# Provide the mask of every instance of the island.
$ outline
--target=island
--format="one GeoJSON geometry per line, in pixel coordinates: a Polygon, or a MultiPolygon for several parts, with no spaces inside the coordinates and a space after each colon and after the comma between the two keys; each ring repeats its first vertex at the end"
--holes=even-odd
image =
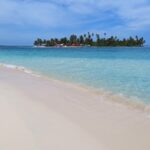
{"type": "Polygon", "coordinates": [[[39,47],[86,47],[84,46],[93,47],[103,47],[108,46],[112,47],[119,46],[136,47],[140,47],[144,45],[145,41],[143,37],[140,37],[140,38],[137,36],[133,37],[131,36],[128,38],[119,39],[117,36],[113,36],[107,37],[107,34],[105,33],[101,36],[100,34],[96,34],[88,32],[89,33],[77,36],[76,34],[69,35],[71,36],[69,38],[65,37],[61,38],[52,38],[48,40],[39,38],[36,38],[38,39],[34,41],[34,46],[39,47]]]}

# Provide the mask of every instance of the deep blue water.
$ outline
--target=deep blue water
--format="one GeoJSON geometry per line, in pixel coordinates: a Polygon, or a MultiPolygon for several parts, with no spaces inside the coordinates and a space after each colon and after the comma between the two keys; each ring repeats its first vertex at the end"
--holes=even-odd
{"type": "Polygon", "coordinates": [[[103,89],[107,91],[111,91],[118,94],[122,94],[133,99],[137,97],[140,101],[144,101],[146,103],[150,103],[150,48],[88,48],[43,48],[21,47],[0,47],[0,63],[10,64],[22,66],[47,76],[62,80],[68,81],[90,86],[99,89],[103,89]]]}

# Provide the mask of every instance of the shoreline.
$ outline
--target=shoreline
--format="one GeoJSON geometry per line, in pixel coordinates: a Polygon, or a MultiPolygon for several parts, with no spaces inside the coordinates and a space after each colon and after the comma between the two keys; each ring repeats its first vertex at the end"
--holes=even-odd
{"type": "Polygon", "coordinates": [[[0,126],[0,148],[3,149],[12,150],[27,149],[36,150],[40,147],[41,149],[72,150],[80,149],[83,150],[92,150],[90,149],[98,150],[102,149],[103,150],[142,150],[140,149],[149,150],[150,146],[149,140],[150,138],[150,116],[135,110],[129,109],[124,105],[119,105],[110,101],[105,99],[102,95],[99,95],[69,83],[62,82],[57,80],[48,80],[41,77],[36,77],[29,73],[25,73],[16,69],[10,69],[12,66],[10,68],[0,67],[0,104],[1,118],[2,118],[0,126]]]}
{"type": "Polygon", "coordinates": [[[61,49],[66,48],[84,48],[82,49],[87,48],[101,48],[99,49],[104,48],[141,48],[150,47],[148,46],[64,46],[60,47],[54,46],[31,46],[34,48],[40,48],[38,49],[43,48],[54,48],[58,49],[56,48],[60,49],[63,48],[61,49]]]}
{"type": "Polygon", "coordinates": [[[150,104],[145,104],[147,103],[142,102],[136,98],[135,99],[127,97],[124,95],[118,93],[114,93],[111,91],[107,91],[101,88],[99,88],[91,87],[87,85],[69,81],[65,80],[62,80],[56,79],[53,77],[49,77],[40,73],[36,72],[33,71],[33,70],[26,68],[22,66],[18,66],[10,64],[6,64],[0,63],[0,70],[2,66],[2,68],[5,68],[10,69],[23,72],[24,73],[29,74],[35,77],[40,77],[38,78],[45,79],[51,81],[53,81],[64,84],[68,85],[72,87],[87,91],[100,96],[104,97],[104,99],[110,102],[122,105],[125,105],[127,108],[132,109],[143,112],[144,113],[148,113],[148,116],[150,113],[150,104]]]}

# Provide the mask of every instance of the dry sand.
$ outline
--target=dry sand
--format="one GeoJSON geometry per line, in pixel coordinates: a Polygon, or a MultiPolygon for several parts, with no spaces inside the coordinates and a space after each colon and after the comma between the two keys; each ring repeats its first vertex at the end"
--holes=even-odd
{"type": "Polygon", "coordinates": [[[20,71],[0,67],[0,150],[150,150],[150,117],[145,113],[134,109],[130,109],[125,105],[119,104],[108,100],[104,97],[93,92],[71,84],[53,80],[48,80],[42,77],[35,77],[20,71]]]}

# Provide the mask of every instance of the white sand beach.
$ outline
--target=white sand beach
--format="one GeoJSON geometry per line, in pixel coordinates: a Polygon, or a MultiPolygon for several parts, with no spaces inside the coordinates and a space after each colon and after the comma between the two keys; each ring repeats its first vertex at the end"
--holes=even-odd
{"type": "Polygon", "coordinates": [[[149,115],[138,110],[129,108],[125,105],[106,100],[104,97],[86,89],[67,83],[53,80],[49,80],[43,77],[36,77],[21,71],[1,67],[0,70],[0,150],[150,150],[150,119],[149,115]]]}

